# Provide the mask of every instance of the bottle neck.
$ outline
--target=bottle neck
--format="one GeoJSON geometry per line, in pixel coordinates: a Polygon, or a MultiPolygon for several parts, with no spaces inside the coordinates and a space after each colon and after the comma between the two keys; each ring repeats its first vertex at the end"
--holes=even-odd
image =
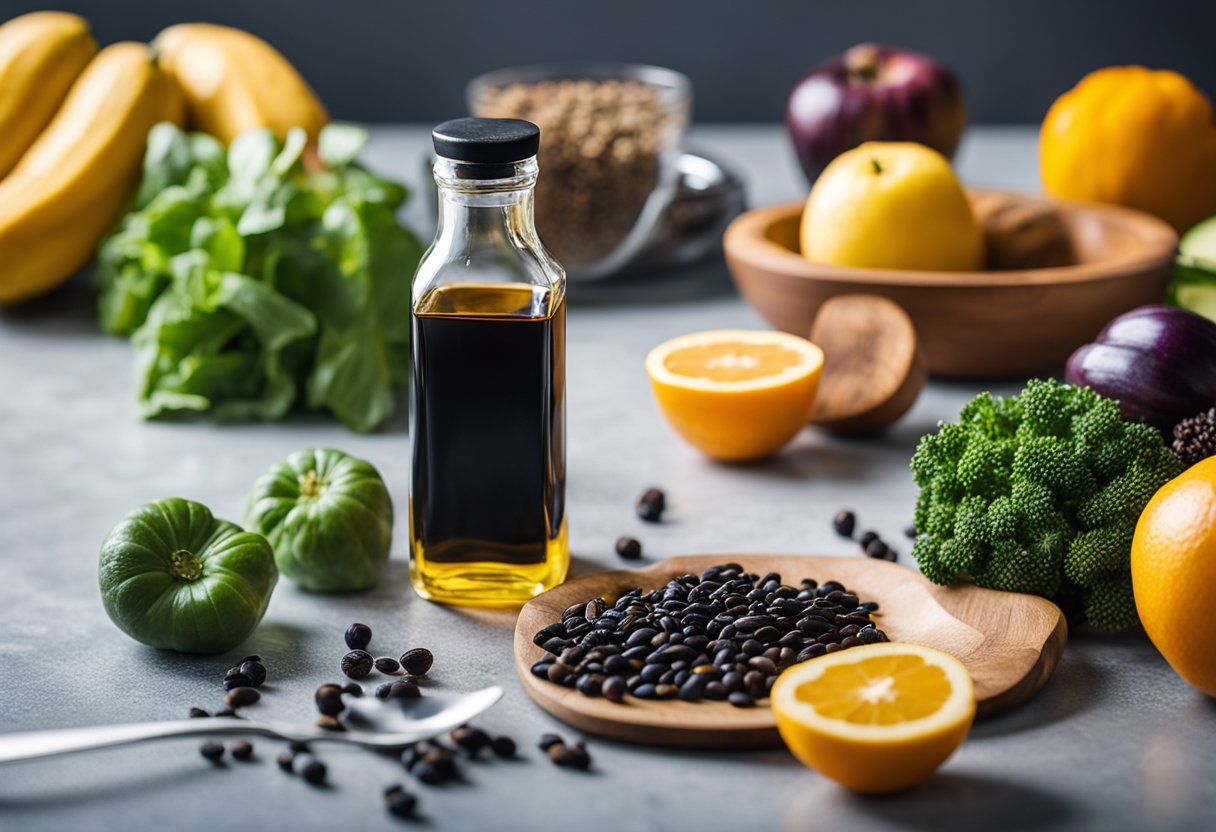
{"type": "Polygon", "coordinates": [[[440,158],[434,164],[434,174],[439,196],[439,219],[434,248],[454,253],[472,254],[489,249],[513,248],[535,250],[541,247],[534,223],[534,191],[538,170],[535,158],[505,165],[472,164],[440,158]]]}

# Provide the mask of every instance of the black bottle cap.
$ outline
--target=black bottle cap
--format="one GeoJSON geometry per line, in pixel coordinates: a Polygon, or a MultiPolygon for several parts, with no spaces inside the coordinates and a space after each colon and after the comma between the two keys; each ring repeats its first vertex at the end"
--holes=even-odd
{"type": "Polygon", "coordinates": [[[513,119],[470,118],[448,120],[433,129],[432,134],[434,149],[438,156],[451,160],[474,163],[507,164],[521,161],[537,155],[540,132],[538,126],[528,121],[513,119]]]}

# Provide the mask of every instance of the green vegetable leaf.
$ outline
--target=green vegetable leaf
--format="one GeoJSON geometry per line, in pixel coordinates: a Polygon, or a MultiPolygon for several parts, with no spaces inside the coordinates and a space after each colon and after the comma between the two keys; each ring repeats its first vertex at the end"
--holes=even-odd
{"type": "Polygon", "coordinates": [[[183,412],[205,412],[217,419],[278,419],[296,405],[329,409],[354,430],[370,431],[393,413],[396,387],[408,379],[409,285],[422,250],[416,237],[397,222],[396,212],[409,193],[402,185],[378,178],[355,162],[367,139],[363,129],[335,124],[323,129],[317,150],[329,169],[308,172],[302,162],[308,139],[302,130],[291,130],[283,144],[265,129],[239,136],[228,149],[207,134],[187,134],[165,123],[150,133],[139,202],[99,251],[100,323],[106,331],[133,337],[142,410],[148,418],[183,412]]]}

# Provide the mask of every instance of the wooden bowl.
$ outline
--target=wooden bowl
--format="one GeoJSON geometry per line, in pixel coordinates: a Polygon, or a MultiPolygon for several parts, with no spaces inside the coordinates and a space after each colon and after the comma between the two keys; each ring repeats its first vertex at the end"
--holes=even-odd
{"type": "MultiPolygon", "coordinates": [[[[1067,266],[1016,271],[940,272],[867,269],[814,264],[800,256],[798,241],[803,202],[754,209],[737,217],[724,233],[723,244],[727,263],[740,293],[776,328],[806,337],[821,303],[838,294],[864,292],[882,295],[902,306],[913,320],[930,374],[970,378],[1024,375],[1061,368],[1072,351],[1091,340],[1112,317],[1140,305],[1162,302],[1178,237],[1168,224],[1144,213],[1112,206],[1052,201],[1069,233],[1078,262],[1067,266]]],[[[1042,196],[968,189],[972,198],[997,192],[1009,199],[1042,202],[1042,196]]]]}

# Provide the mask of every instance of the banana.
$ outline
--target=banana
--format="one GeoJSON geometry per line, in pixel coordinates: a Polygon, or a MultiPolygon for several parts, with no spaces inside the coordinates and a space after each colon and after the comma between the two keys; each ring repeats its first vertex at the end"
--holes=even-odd
{"type": "Polygon", "coordinates": [[[328,121],[326,110],[306,82],[284,56],[263,40],[245,31],[213,24],[189,23],[171,26],[160,33],[153,42],[161,64],[175,79],[185,96],[190,128],[210,133],[226,143],[247,130],[270,127],[282,139],[290,127],[303,127],[312,140],[328,121]]]}
{"type": "Polygon", "coordinates": [[[9,172],[51,119],[74,81],[97,52],[98,47],[86,21],[78,15],[63,12],[43,11],[20,16],[0,25],[0,179],[9,172]]]}
{"type": "Polygon", "coordinates": [[[120,218],[138,181],[147,133],[159,121],[184,122],[184,104],[179,90],[158,66],[147,44],[121,41],[102,50],[76,80],[55,117],[0,185],[0,305],[41,295],[65,281],[91,258],[99,241],[120,218]]]}

